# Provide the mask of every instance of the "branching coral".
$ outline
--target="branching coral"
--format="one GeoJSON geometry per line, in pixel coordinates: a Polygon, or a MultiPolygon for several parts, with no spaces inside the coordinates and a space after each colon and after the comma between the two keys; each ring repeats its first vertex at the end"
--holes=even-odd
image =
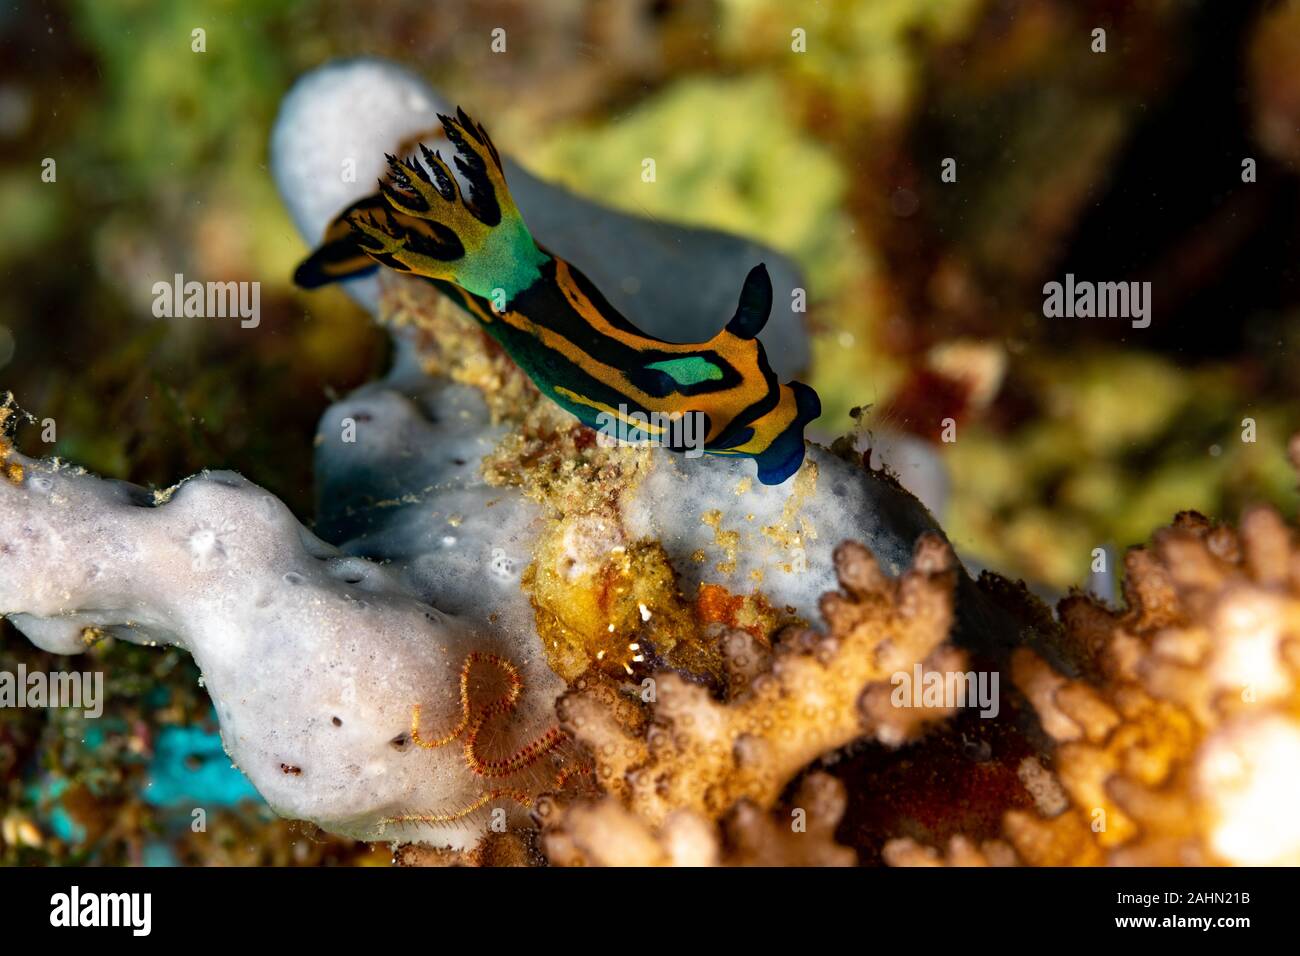
{"type": "Polygon", "coordinates": [[[777,840],[767,815],[788,782],[816,759],[865,735],[893,745],[915,735],[923,724],[952,713],[945,707],[896,708],[890,701],[892,675],[921,663],[927,669],[950,671],[964,668],[964,654],[946,643],[953,619],[953,593],[957,578],[950,549],[937,535],[919,539],[912,567],[894,581],[863,546],[848,542],[835,551],[840,591],[825,595],[821,603],[826,632],[794,627],[783,633],[771,650],[746,632],[733,632],[721,643],[727,672],[727,700],[715,700],[706,688],[672,672],[656,674],[630,695],[606,681],[585,677],[557,705],[564,727],[594,754],[597,781],[609,795],[596,802],[567,808],[552,803],[543,813],[545,850],[556,862],[715,862],[721,859],[712,823],[726,816],[736,861],[767,862],[786,857],[842,863],[845,851],[828,843],[844,805],[840,785],[810,777],[797,799],[815,804],[821,813],[808,812],[807,840],[777,840]]]}
{"type": "Polygon", "coordinates": [[[1009,811],[1004,822],[1005,843],[990,843],[978,851],[970,840],[954,839],[943,856],[908,839],[887,846],[886,859],[895,864],[1007,862],[1016,859],[1035,865],[1126,865],[1295,864],[1300,861],[1300,677],[1300,553],[1292,533],[1273,509],[1255,508],[1245,513],[1238,531],[1188,512],[1155,536],[1152,547],[1135,549],[1126,557],[1125,610],[1115,611],[1082,594],[1065,599],[1059,609],[1064,657],[1080,671],[1075,679],[1063,675],[1027,647],[1016,650],[1011,661],[1013,682],[1027,696],[1055,747],[1051,773],[1041,769],[1027,776],[1037,798],[1037,811],[1009,811]]]}
{"type": "Polygon", "coordinates": [[[564,805],[545,798],[538,811],[546,829],[544,839],[547,858],[552,865],[647,866],[779,866],[851,866],[857,861],[853,849],[836,844],[833,832],[845,806],[844,785],[825,773],[812,773],[805,777],[793,798],[794,807],[787,822],[778,820],[748,800],[742,800],[716,825],[705,815],[690,809],[673,811],[657,829],[612,798],[564,805]]]}

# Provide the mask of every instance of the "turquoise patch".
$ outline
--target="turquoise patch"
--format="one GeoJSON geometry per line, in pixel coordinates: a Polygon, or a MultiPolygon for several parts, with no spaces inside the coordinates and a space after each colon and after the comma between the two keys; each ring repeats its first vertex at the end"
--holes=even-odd
{"type": "Polygon", "coordinates": [[[691,356],[682,358],[661,361],[647,365],[647,368],[664,372],[669,375],[680,385],[689,386],[703,382],[720,380],[724,377],[722,370],[704,358],[697,356],[691,356]]]}
{"type": "Polygon", "coordinates": [[[219,733],[196,726],[167,726],[160,731],[156,740],[153,759],[149,768],[149,779],[143,793],[145,801],[154,806],[173,806],[190,803],[202,806],[233,806],[245,800],[260,801],[260,796],[242,772],[233,767],[222,746],[219,733]]]}

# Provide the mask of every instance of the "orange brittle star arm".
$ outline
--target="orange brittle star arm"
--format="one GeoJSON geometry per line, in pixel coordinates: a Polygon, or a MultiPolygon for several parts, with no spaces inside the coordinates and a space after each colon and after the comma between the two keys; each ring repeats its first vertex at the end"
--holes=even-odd
{"type": "Polygon", "coordinates": [[[557,726],[509,756],[495,760],[485,760],[478,754],[478,739],[483,728],[494,716],[505,716],[514,710],[525,687],[516,667],[508,660],[495,654],[472,651],[461,668],[460,685],[461,719],[451,731],[437,739],[425,739],[419,729],[421,709],[419,704],[412,707],[411,739],[421,748],[433,749],[445,746],[465,735],[464,750],[467,765],[476,775],[490,777],[505,777],[524,769],[553,749],[565,738],[557,726]],[[480,663],[493,665],[507,678],[508,684],[505,695],[485,706],[476,715],[470,696],[470,678],[473,668],[480,663]]]}

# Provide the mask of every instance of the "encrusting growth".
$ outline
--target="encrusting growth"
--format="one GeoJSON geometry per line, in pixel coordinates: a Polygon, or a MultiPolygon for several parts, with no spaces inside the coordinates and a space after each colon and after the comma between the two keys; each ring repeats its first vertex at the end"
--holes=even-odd
{"type": "Polygon", "coordinates": [[[1036,811],[1015,810],[1004,815],[1004,839],[980,846],[956,837],[943,853],[909,839],[894,841],[885,848],[886,860],[897,865],[1024,863],[1035,865],[1300,865],[1300,633],[1300,553],[1293,533],[1273,509],[1261,507],[1247,511],[1236,530],[1187,512],[1155,536],[1151,546],[1132,550],[1126,557],[1125,610],[1113,610],[1085,595],[1070,596],[1059,607],[1065,655],[1080,672],[1077,678],[1064,677],[1031,649],[1016,649],[1012,662],[1013,683],[1027,696],[1054,745],[1051,799],[1040,800],[1036,811]]]}
{"type": "MultiPolygon", "coordinates": [[[[627,695],[609,681],[587,675],[557,704],[563,726],[592,752],[603,799],[568,805],[555,799],[539,805],[545,850],[557,861],[588,859],[587,846],[603,862],[668,861],[715,856],[714,824],[725,817],[735,823],[768,816],[787,783],[819,757],[864,736],[894,744],[913,736],[924,723],[952,713],[951,708],[898,709],[889,705],[889,677],[920,662],[926,669],[962,667],[965,655],[947,644],[957,574],[949,546],[936,535],[919,538],[912,567],[895,580],[886,576],[863,546],[846,542],[835,553],[841,591],[825,595],[821,604],[827,630],[789,629],[776,640],[770,655],[752,635],[732,631],[722,642],[729,687],[724,701],[714,700],[707,689],[671,672],[655,676],[653,701],[627,695]]],[[[844,806],[838,782],[805,782],[822,813],[809,812],[808,828],[828,838],[844,806]]],[[[846,862],[852,851],[830,844],[815,854],[823,862],[846,862]]],[[[820,844],[800,833],[799,852],[807,853],[820,844]]],[[[752,840],[748,854],[757,862],[764,854],[752,840]]]]}
{"type": "Polygon", "coordinates": [[[846,805],[844,785],[829,774],[816,772],[805,776],[793,798],[796,809],[784,820],[743,799],[717,825],[696,811],[683,810],[672,813],[656,830],[618,802],[610,800],[564,804],[548,797],[539,801],[537,813],[545,829],[544,846],[551,865],[650,866],[853,866],[857,860],[853,849],[836,844],[833,833],[846,805]]]}

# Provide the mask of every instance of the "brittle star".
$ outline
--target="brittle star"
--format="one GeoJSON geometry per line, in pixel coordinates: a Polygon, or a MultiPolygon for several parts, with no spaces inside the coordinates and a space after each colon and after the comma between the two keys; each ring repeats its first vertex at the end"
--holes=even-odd
{"type": "MultiPolygon", "coordinates": [[[[467,767],[476,775],[487,777],[507,777],[534,763],[564,740],[564,733],[557,727],[552,727],[541,737],[507,757],[496,760],[483,760],[477,752],[479,734],[488,720],[497,715],[506,715],[514,709],[525,687],[516,667],[508,660],[493,653],[471,652],[462,666],[460,680],[461,720],[452,730],[440,738],[429,740],[422,737],[419,730],[421,707],[418,703],[412,707],[411,740],[422,749],[435,749],[448,745],[466,734],[463,745],[467,767]],[[493,664],[506,676],[508,685],[505,695],[485,706],[475,715],[470,695],[469,679],[474,666],[480,663],[493,664]]],[[[531,807],[534,799],[527,792],[514,788],[491,788],[465,808],[447,813],[431,814],[407,814],[384,819],[383,823],[449,823],[466,817],[493,800],[505,796],[525,807],[531,807]]],[[[569,768],[557,774],[555,785],[558,790],[573,773],[586,773],[588,768],[569,768]]]]}

